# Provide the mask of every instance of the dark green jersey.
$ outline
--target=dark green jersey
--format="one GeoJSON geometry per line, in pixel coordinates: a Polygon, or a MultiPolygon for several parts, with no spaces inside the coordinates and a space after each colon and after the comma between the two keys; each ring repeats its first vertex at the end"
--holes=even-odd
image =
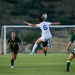
{"type": "MultiPolygon", "coordinates": [[[[75,46],[75,34],[73,34],[70,39],[70,41],[74,44],[74,48],[75,46]]],[[[72,52],[73,55],[75,56],[75,47],[74,49],[72,52]]]]}
{"type": "Polygon", "coordinates": [[[75,34],[73,34],[70,39],[71,42],[75,43],[75,34]]]}
{"type": "Polygon", "coordinates": [[[10,49],[13,50],[18,50],[19,48],[19,43],[21,43],[21,41],[17,36],[14,41],[13,39],[12,41],[12,38],[9,38],[7,42],[8,43],[10,44],[10,49]]]}

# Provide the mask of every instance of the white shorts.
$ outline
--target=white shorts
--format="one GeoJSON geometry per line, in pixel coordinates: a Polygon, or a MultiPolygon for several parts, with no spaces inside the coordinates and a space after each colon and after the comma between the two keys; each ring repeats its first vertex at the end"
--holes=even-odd
{"type": "Polygon", "coordinates": [[[40,39],[44,42],[52,38],[52,36],[42,36],[38,39],[40,39]]]}

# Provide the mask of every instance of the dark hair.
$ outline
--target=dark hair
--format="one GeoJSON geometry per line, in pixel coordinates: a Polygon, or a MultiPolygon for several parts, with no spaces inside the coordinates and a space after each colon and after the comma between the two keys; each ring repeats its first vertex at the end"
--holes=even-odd
{"type": "Polygon", "coordinates": [[[41,23],[44,19],[42,16],[44,13],[41,13],[38,17],[38,18],[41,23]]]}

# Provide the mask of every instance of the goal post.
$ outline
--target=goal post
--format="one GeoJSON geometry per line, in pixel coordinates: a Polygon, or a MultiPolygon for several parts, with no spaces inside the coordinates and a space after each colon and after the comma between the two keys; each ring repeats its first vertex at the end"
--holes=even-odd
{"type": "MultiPolygon", "coordinates": [[[[3,40],[3,51],[5,56],[6,54],[6,41],[7,33],[6,35],[7,29],[7,28],[11,29],[9,28],[15,28],[13,29],[18,28],[16,29],[21,28],[26,29],[27,27],[27,29],[31,28],[29,29],[36,28],[38,27],[34,27],[23,25],[14,25],[16,26],[12,25],[4,25],[6,26],[2,26],[1,33],[1,45],[0,49],[1,47],[0,52],[2,49],[2,38],[3,40]]],[[[59,28],[59,29],[64,28],[74,28],[75,26],[75,25],[52,25],[49,27],[54,29],[55,27],[56,29],[59,28]]]]}
{"type": "MultiPolygon", "coordinates": [[[[2,38],[4,41],[3,40],[4,45],[3,43],[4,48],[3,52],[4,50],[4,55],[6,55],[6,28],[13,28],[11,27],[16,28],[24,28],[24,27],[28,28],[32,26],[25,26],[19,25],[21,26],[15,25],[17,26],[11,25],[12,26],[4,25],[6,26],[2,26],[1,31],[1,44],[2,42],[2,38]],[[4,36],[4,37],[3,38],[3,36],[4,36]]],[[[2,43],[0,48],[1,48],[0,50],[2,51],[2,50],[2,43]]]]}

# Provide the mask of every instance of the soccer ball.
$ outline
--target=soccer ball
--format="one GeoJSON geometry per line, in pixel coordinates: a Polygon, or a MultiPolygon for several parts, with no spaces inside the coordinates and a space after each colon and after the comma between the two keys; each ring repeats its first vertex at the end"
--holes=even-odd
{"type": "Polygon", "coordinates": [[[47,14],[45,12],[42,16],[43,19],[47,19],[47,14]]]}

